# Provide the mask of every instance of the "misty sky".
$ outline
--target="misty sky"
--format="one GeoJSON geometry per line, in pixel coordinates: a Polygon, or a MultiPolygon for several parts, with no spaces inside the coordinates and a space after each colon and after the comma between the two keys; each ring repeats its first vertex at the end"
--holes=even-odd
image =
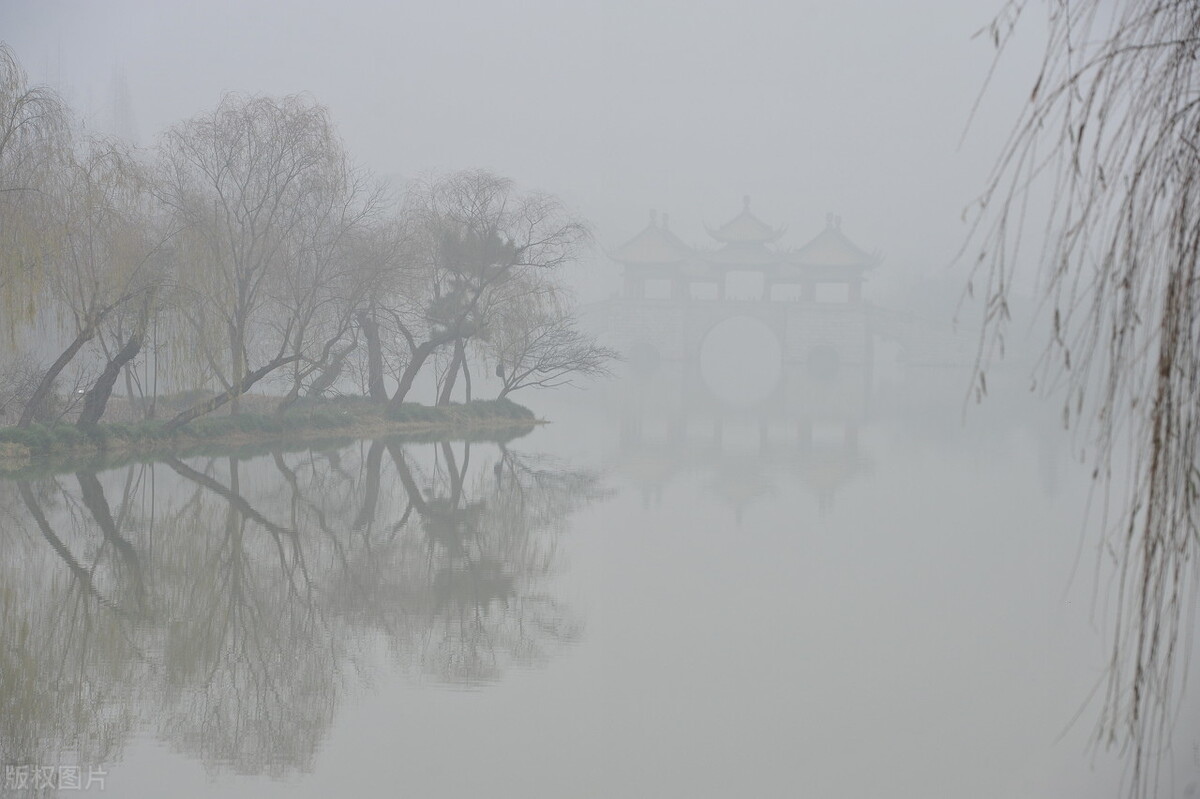
{"type": "Polygon", "coordinates": [[[126,75],[140,143],[151,145],[162,128],[215,105],[224,92],[309,93],[328,106],[356,160],[394,179],[469,167],[488,167],[526,186],[556,193],[593,223],[600,246],[614,248],[645,225],[650,207],[670,212],[673,229],[691,243],[707,243],[702,222],[718,225],[738,212],[745,193],[764,220],[789,227],[781,244],[796,247],[821,230],[827,211],[842,215],[844,231],[866,248],[883,251],[882,281],[943,270],[966,233],[961,212],[982,187],[990,165],[1029,90],[1039,54],[1037,10],[1002,64],[963,145],[959,142],[994,55],[989,39],[973,36],[999,10],[1001,0],[826,0],[803,2],[425,2],[136,2],[132,0],[0,0],[0,38],[12,46],[34,81],[57,84],[95,129],[110,125],[114,73],[126,75]]]}

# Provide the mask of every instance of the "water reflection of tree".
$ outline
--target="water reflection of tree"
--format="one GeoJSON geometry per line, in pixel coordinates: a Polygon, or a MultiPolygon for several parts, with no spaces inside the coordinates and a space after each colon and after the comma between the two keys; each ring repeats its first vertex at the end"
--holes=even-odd
{"type": "MultiPolygon", "coordinates": [[[[385,448],[404,492],[404,536],[392,528],[371,561],[359,562],[348,576],[376,598],[373,611],[360,608],[371,624],[385,633],[394,652],[412,669],[447,682],[472,684],[497,679],[509,664],[530,665],[543,661],[554,647],[576,638],[581,624],[546,589],[554,568],[557,538],[569,513],[599,495],[598,481],[592,473],[559,469],[501,447],[497,460],[471,477],[472,444],[462,445],[461,456],[446,442],[436,446],[436,459],[427,473],[416,466],[410,451],[394,441],[385,448]]],[[[370,485],[364,499],[371,501],[370,485]]]]}
{"type": "Polygon", "coordinates": [[[0,530],[6,557],[0,560],[0,761],[7,763],[57,763],[69,754],[83,762],[100,762],[117,757],[136,719],[133,701],[144,661],[134,632],[144,588],[140,569],[121,532],[126,518],[104,513],[108,506],[90,478],[83,476],[75,493],[67,480],[4,483],[0,502],[6,510],[0,530]]]}
{"type": "Polygon", "coordinates": [[[121,472],[0,483],[0,533],[6,557],[0,565],[0,755],[5,762],[62,762],[66,751],[92,763],[115,760],[140,718],[150,720],[171,746],[242,772],[306,770],[333,719],[346,674],[365,659],[371,637],[382,634],[397,658],[416,672],[445,682],[474,684],[498,679],[509,665],[538,663],[579,634],[580,622],[550,592],[558,539],[568,514],[599,494],[595,474],[573,471],[493,445],[412,445],[380,441],[336,452],[274,455],[247,462],[232,458],[132,466],[121,472]]]}
{"type": "Polygon", "coordinates": [[[225,762],[242,771],[308,767],[335,712],[336,633],[323,625],[306,559],[311,544],[299,532],[275,522],[242,495],[240,463],[230,458],[224,479],[176,460],[166,462],[175,473],[194,484],[195,492],[183,506],[164,517],[162,527],[171,531],[171,541],[155,564],[168,587],[160,601],[163,641],[158,717],[163,736],[186,751],[202,754],[207,762],[225,762]]]}

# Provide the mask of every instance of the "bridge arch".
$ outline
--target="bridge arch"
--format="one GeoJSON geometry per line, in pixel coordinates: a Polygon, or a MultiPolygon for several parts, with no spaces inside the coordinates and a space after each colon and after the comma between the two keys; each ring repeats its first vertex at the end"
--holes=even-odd
{"type": "Polygon", "coordinates": [[[730,406],[753,407],[768,400],[779,391],[783,381],[784,363],[784,338],[758,317],[741,314],[728,316],[710,325],[698,345],[697,366],[700,380],[712,398],[730,406]]]}

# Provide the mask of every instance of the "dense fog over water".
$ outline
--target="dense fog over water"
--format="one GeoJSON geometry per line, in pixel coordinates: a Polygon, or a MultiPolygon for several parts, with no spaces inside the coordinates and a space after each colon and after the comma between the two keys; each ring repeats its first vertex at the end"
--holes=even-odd
{"type": "Polygon", "coordinates": [[[1022,204],[1023,247],[1006,254],[1002,294],[973,268],[981,246],[975,206],[1031,97],[1048,35],[1041,5],[1008,37],[1010,3],[966,1],[341,3],[0,0],[0,111],[29,89],[26,122],[0,149],[0,796],[245,797],[403,794],[423,797],[848,796],[1124,797],[1150,781],[1160,796],[1194,797],[1200,789],[1200,731],[1189,692],[1196,559],[1186,539],[1145,590],[1136,538],[1139,443],[1090,424],[1104,363],[1068,381],[1073,329],[1036,278],[1052,196],[1039,183],[1022,204]],[[1149,663],[1149,691],[1123,669],[1149,663]],[[984,325],[1010,319],[1002,344],[984,325]]]}
{"type": "MultiPolygon", "coordinates": [[[[1105,573],[1079,513],[1091,486],[1055,433],[1055,416],[1031,401],[985,410],[965,432],[943,389],[963,376],[927,367],[876,386],[870,404],[821,410],[813,429],[674,402],[647,381],[545,408],[555,423],[504,442],[374,440],[259,453],[252,451],[2,481],[6,625],[22,623],[32,646],[18,671],[23,700],[3,719],[7,760],[104,764],[107,790],[133,796],[310,796],[399,785],[423,796],[459,796],[488,789],[501,795],[793,795],[804,785],[834,797],[883,792],[910,797],[978,791],[1002,797],[1115,796],[1121,765],[1110,755],[1088,754],[1096,703],[1089,698],[1107,655],[1093,597],[1106,596],[1105,573]]],[[[1188,756],[1172,759],[1171,779],[1186,787],[1195,774],[1188,756]]]]}

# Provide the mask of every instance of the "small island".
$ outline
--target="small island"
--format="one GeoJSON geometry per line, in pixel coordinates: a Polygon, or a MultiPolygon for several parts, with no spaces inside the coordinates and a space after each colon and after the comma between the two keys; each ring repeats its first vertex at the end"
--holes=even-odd
{"type": "Polygon", "coordinates": [[[476,440],[507,441],[526,434],[543,422],[529,409],[506,398],[434,407],[408,402],[393,410],[351,397],[300,403],[282,413],[244,413],[203,418],[177,429],[169,429],[167,423],[155,420],[126,423],[104,423],[84,428],[65,423],[0,428],[0,477],[74,470],[85,464],[89,468],[108,468],[132,461],[195,455],[240,454],[340,445],[349,440],[368,438],[400,438],[411,441],[442,440],[476,440]]]}

